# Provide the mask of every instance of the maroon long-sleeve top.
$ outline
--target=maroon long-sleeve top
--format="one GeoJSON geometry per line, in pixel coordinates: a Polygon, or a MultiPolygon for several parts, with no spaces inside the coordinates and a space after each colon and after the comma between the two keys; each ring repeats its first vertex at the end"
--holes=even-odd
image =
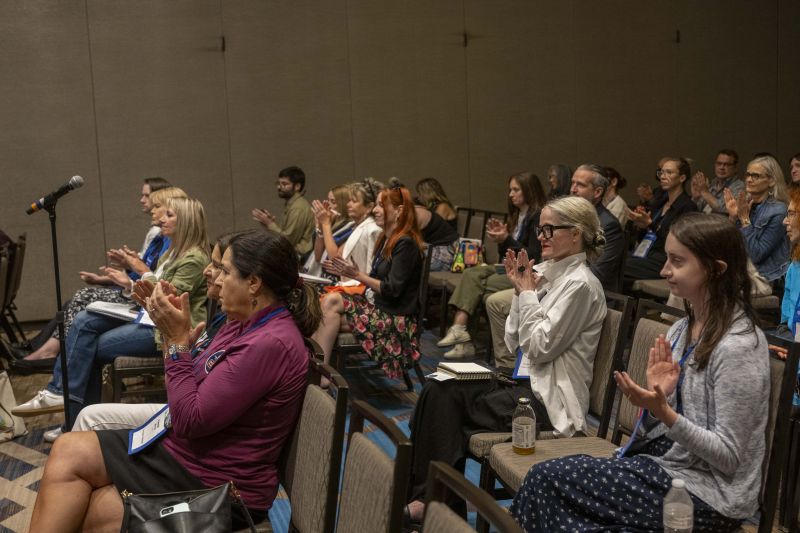
{"type": "Polygon", "coordinates": [[[175,360],[166,359],[167,391],[173,428],[163,440],[163,446],[190,472],[210,488],[229,481],[234,481],[248,507],[262,509],[271,508],[278,486],[277,463],[282,447],[293,430],[302,404],[308,365],[308,352],[301,335],[288,310],[275,305],[259,312],[246,323],[232,321],[222,327],[206,350],[193,361],[190,353],[180,353],[175,360]]]}

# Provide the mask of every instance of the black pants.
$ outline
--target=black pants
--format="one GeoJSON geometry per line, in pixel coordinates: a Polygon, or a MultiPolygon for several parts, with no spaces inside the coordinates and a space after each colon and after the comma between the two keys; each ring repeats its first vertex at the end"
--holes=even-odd
{"type": "Polygon", "coordinates": [[[534,396],[528,382],[514,386],[503,385],[493,380],[469,381],[448,380],[443,382],[427,380],[422,390],[410,423],[411,437],[413,444],[411,473],[408,501],[423,500],[430,461],[442,461],[463,472],[470,436],[475,433],[511,431],[513,413],[520,397],[529,397],[534,410],[539,430],[553,430],[545,408],[534,396]]]}

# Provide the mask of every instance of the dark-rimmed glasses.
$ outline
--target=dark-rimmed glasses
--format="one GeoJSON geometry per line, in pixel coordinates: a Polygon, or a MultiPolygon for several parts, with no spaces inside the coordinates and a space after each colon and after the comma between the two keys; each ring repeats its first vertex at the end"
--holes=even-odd
{"type": "Polygon", "coordinates": [[[574,225],[559,225],[546,224],[539,226],[535,226],[535,230],[537,237],[542,236],[547,239],[551,239],[553,236],[555,230],[563,229],[567,229],[574,228],[574,225]]]}

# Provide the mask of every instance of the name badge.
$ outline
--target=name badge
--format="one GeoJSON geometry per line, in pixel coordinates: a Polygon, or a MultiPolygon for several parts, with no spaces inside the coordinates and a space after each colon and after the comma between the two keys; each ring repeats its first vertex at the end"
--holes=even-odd
{"type": "Polygon", "coordinates": [[[649,252],[655,242],[657,238],[656,233],[649,229],[641,241],[637,246],[633,253],[633,257],[645,258],[649,252]]]}
{"type": "Polygon", "coordinates": [[[164,407],[155,414],[146,422],[138,428],[134,429],[129,432],[129,439],[128,454],[133,455],[146,448],[161,437],[171,426],[171,419],[168,405],[164,405],[164,407]]]}
{"type": "Polygon", "coordinates": [[[530,358],[525,357],[520,347],[517,347],[516,354],[517,358],[512,377],[516,379],[525,378],[530,378],[531,373],[530,370],[530,358]]]}

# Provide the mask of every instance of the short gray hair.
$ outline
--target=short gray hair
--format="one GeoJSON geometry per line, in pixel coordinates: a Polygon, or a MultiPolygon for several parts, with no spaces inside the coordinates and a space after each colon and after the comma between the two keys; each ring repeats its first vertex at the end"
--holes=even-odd
{"type": "Polygon", "coordinates": [[[605,194],[608,189],[610,182],[606,174],[605,168],[599,165],[586,163],[579,166],[576,170],[582,170],[590,172],[592,175],[592,183],[595,188],[602,188],[605,194]]]}
{"type": "Polygon", "coordinates": [[[578,196],[566,196],[548,202],[545,207],[553,211],[563,224],[574,226],[581,233],[583,249],[589,260],[595,260],[601,253],[605,240],[604,235],[596,209],[588,200],[578,196]]]}

